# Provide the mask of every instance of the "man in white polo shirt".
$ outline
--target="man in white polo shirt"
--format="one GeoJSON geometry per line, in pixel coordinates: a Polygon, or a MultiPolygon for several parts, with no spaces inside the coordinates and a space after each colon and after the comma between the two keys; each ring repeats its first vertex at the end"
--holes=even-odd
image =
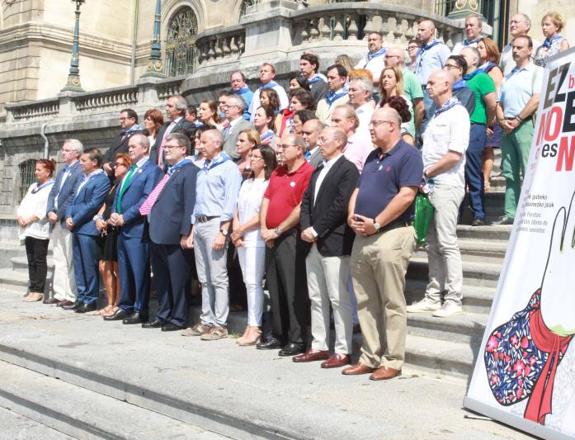
{"type": "Polygon", "coordinates": [[[436,71],[428,78],[427,91],[434,103],[436,109],[428,124],[423,136],[422,156],[424,167],[424,177],[431,188],[430,200],[435,209],[434,216],[427,238],[429,244],[428,251],[429,279],[424,299],[408,307],[406,312],[413,313],[432,311],[435,317],[447,317],[462,311],[462,285],[463,281],[462,262],[456,232],[459,208],[465,194],[465,155],[469,140],[470,120],[467,110],[452,94],[452,76],[446,71],[436,71]],[[446,291],[443,303],[441,296],[446,291]]]}

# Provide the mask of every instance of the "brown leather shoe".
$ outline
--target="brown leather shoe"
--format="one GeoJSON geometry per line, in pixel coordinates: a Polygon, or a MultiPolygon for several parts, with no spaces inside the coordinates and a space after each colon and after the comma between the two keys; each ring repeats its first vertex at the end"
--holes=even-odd
{"type": "Polygon", "coordinates": [[[371,373],[376,369],[367,366],[358,362],[358,363],[352,365],[342,370],[342,374],[345,375],[361,375],[371,373]]]}
{"type": "Polygon", "coordinates": [[[338,354],[334,354],[325,361],[321,363],[321,368],[337,368],[342,367],[351,363],[350,355],[338,354]]]}
{"type": "Polygon", "coordinates": [[[53,305],[57,305],[60,301],[53,297],[50,298],[45,300],[44,303],[44,304],[53,305]]]}
{"type": "Polygon", "coordinates": [[[369,379],[375,381],[392,379],[393,378],[401,375],[401,370],[385,367],[381,367],[377,369],[371,374],[369,379]]]}
{"type": "Polygon", "coordinates": [[[325,360],[329,358],[329,351],[313,350],[309,350],[304,353],[294,356],[292,359],[293,362],[310,362],[322,360],[325,360]]]}

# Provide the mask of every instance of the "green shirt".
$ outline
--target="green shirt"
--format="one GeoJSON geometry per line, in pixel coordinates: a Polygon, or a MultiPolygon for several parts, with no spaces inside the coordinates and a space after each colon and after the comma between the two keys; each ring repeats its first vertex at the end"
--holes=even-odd
{"type": "Polygon", "coordinates": [[[473,92],[475,99],[475,108],[470,117],[471,123],[476,124],[481,124],[485,125],[487,122],[487,111],[483,97],[488,94],[496,92],[496,87],[492,78],[486,73],[481,71],[477,73],[473,72],[471,78],[466,80],[469,89],[473,92]]]}
{"type": "Polygon", "coordinates": [[[416,77],[414,73],[407,68],[404,68],[402,72],[403,76],[404,88],[404,97],[410,101],[408,103],[410,108],[411,118],[407,131],[413,136],[415,136],[415,125],[414,114],[415,100],[423,98],[423,93],[421,85],[418,82],[416,77]]]}

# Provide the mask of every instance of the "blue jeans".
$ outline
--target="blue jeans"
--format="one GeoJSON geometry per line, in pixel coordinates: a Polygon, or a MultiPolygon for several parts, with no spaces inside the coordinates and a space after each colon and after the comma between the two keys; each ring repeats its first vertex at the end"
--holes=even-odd
{"type": "Polygon", "coordinates": [[[77,292],[76,301],[88,305],[95,304],[98,298],[99,290],[99,281],[100,275],[98,269],[98,248],[97,243],[98,237],[83,234],[73,233],[73,261],[77,292]]]}

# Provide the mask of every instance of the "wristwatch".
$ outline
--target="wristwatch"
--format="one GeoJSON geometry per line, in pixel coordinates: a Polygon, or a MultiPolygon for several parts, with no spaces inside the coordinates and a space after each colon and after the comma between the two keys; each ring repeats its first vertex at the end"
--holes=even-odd
{"type": "Polygon", "coordinates": [[[378,232],[381,228],[381,226],[375,219],[374,217],[373,221],[373,225],[376,232],[378,232]]]}
{"type": "Polygon", "coordinates": [[[278,237],[282,235],[281,234],[282,232],[280,227],[276,227],[275,229],[274,227],[274,232],[276,233],[278,237]]]}
{"type": "Polygon", "coordinates": [[[224,228],[220,228],[220,232],[224,237],[228,237],[229,233],[229,229],[224,230],[224,228]]]}

